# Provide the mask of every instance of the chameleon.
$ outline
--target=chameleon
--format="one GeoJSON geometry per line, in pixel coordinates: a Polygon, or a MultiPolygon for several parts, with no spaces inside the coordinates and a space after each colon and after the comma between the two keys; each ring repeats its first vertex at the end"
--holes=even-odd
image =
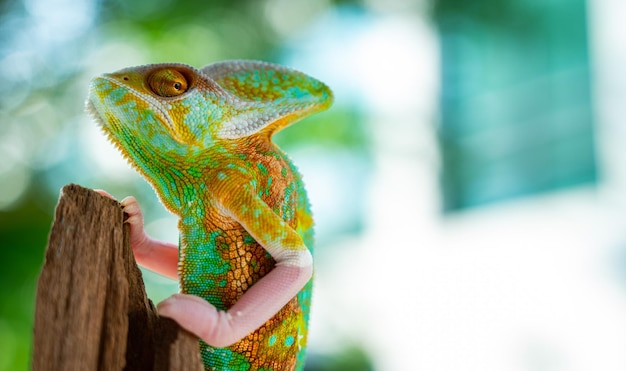
{"type": "Polygon", "coordinates": [[[128,217],[131,244],[138,264],[179,280],[180,291],[157,305],[159,315],[173,319],[199,338],[199,351],[206,370],[302,370],[304,366],[312,287],[313,218],[301,175],[290,159],[272,140],[275,133],[304,117],[326,109],[332,104],[333,94],[326,84],[301,72],[280,65],[250,60],[233,60],[210,64],[200,69],[177,63],[155,64],[132,67],[99,76],[91,80],[86,107],[108,138],[132,166],[151,184],[164,207],[178,217],[179,245],[153,240],[143,229],[143,215],[136,199],[130,196],[120,201],[128,217]]]}

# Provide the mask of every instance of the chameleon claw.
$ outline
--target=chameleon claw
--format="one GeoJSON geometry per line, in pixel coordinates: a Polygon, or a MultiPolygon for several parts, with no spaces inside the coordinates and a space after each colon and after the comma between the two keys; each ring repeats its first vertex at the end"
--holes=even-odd
{"type": "Polygon", "coordinates": [[[122,206],[124,211],[129,217],[125,220],[125,223],[138,226],[143,226],[143,217],[140,206],[136,199],[132,196],[128,196],[120,202],[122,206]]]}

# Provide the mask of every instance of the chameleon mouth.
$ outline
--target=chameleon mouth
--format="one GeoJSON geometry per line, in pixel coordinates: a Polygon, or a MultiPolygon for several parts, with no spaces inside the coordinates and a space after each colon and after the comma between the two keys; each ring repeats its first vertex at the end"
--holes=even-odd
{"type": "MultiPolygon", "coordinates": [[[[123,88],[126,94],[134,96],[138,102],[145,102],[150,109],[161,124],[165,126],[170,133],[175,137],[176,133],[175,126],[166,108],[154,97],[136,90],[129,86],[124,85],[114,78],[105,74],[92,80],[91,83],[89,96],[86,103],[86,109],[96,120],[100,126],[105,128],[112,124],[110,121],[111,115],[106,114],[106,107],[114,107],[120,104],[108,95],[104,97],[100,97],[96,91],[101,90],[110,90],[118,88],[123,88]]],[[[123,123],[117,122],[121,125],[123,123]]]]}
{"type": "MultiPolygon", "coordinates": [[[[106,105],[105,98],[100,97],[98,93],[94,92],[99,88],[97,87],[106,81],[104,80],[110,80],[103,77],[92,79],[90,86],[89,93],[86,103],[85,108],[86,111],[98,125],[100,127],[108,133],[109,131],[109,127],[112,123],[109,122],[105,117],[107,116],[105,106],[106,105]]],[[[112,117],[108,115],[110,120],[112,117]]]]}

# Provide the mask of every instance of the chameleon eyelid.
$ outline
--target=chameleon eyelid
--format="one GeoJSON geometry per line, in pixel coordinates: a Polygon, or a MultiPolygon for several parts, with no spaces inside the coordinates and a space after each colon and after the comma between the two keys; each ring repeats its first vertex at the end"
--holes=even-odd
{"type": "Polygon", "coordinates": [[[152,92],[161,97],[171,97],[180,95],[187,91],[190,84],[184,73],[174,68],[162,68],[154,71],[147,76],[147,84],[152,92]]]}

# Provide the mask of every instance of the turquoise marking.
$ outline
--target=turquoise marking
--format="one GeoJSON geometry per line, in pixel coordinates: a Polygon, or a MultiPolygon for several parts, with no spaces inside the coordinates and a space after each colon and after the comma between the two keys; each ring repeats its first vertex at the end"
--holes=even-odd
{"type": "Polygon", "coordinates": [[[272,335],[271,335],[268,341],[268,343],[270,347],[274,345],[275,345],[277,338],[278,337],[274,334],[272,335]]]}
{"type": "MultiPolygon", "coordinates": [[[[120,104],[118,102],[122,101],[127,93],[129,93],[127,89],[123,87],[119,87],[110,90],[109,95],[110,99],[113,100],[116,104],[120,104]]],[[[111,88],[111,86],[109,83],[109,88],[111,88]]]]}
{"type": "Polygon", "coordinates": [[[251,365],[244,355],[234,352],[227,348],[213,348],[201,341],[201,355],[205,365],[221,365],[219,366],[214,366],[209,370],[218,371],[246,371],[250,370],[251,365]]]}
{"type": "MultiPolygon", "coordinates": [[[[143,121],[140,118],[137,108],[136,102],[132,101],[124,102],[119,100],[113,104],[117,105],[126,120],[143,121]],[[121,101],[123,103],[117,103],[121,101]]],[[[144,132],[149,133],[149,129],[145,127],[144,132]]]]}
{"type": "Polygon", "coordinates": [[[289,335],[290,336],[287,336],[285,340],[284,345],[288,347],[292,346],[295,342],[295,340],[293,336],[289,335]]]}
{"type": "Polygon", "coordinates": [[[98,79],[96,80],[95,81],[95,86],[96,86],[95,90],[98,91],[110,91],[113,87],[112,83],[109,80],[105,79],[98,79]]]}
{"type": "Polygon", "coordinates": [[[291,199],[292,195],[295,190],[296,186],[295,182],[291,182],[285,189],[284,193],[283,208],[282,206],[283,217],[287,220],[291,220],[294,216],[294,209],[288,206],[291,204],[291,199]]]}
{"type": "Polygon", "coordinates": [[[292,99],[302,99],[308,97],[310,94],[307,89],[304,89],[300,87],[296,86],[292,87],[292,88],[287,90],[289,98],[292,99]]]}
{"type": "Polygon", "coordinates": [[[217,107],[216,102],[215,95],[203,93],[189,95],[185,98],[182,104],[188,111],[183,120],[184,124],[194,136],[195,138],[201,140],[203,148],[208,148],[214,146],[214,139],[212,133],[205,128],[208,126],[214,126],[222,121],[224,111],[217,107]]]}
{"type": "Polygon", "coordinates": [[[258,163],[257,166],[259,169],[261,174],[265,176],[269,173],[267,168],[261,163],[258,163]]]}

